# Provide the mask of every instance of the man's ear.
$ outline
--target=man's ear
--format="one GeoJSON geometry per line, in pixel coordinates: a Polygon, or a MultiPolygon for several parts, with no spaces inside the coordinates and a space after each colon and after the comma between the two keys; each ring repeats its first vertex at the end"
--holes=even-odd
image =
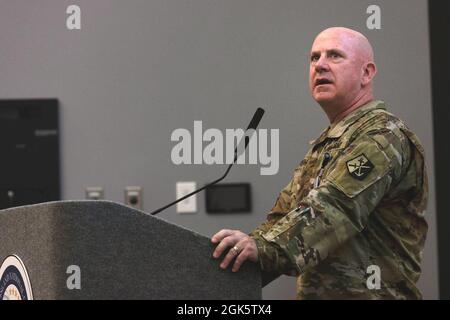
{"type": "Polygon", "coordinates": [[[368,62],[363,66],[362,73],[363,71],[362,78],[362,83],[361,81],[362,86],[365,86],[371,82],[375,76],[377,72],[377,68],[374,62],[368,62]]]}

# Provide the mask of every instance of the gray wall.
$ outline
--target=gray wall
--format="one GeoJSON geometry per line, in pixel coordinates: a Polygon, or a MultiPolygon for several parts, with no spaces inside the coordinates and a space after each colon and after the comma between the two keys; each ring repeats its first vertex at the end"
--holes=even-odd
{"type": "MultiPolygon", "coordinates": [[[[199,213],[180,216],[171,208],[160,216],[206,235],[211,235],[222,227],[239,228],[247,232],[261,222],[273,204],[280,189],[289,181],[293,169],[308,149],[308,141],[318,135],[327,124],[325,116],[309,95],[307,82],[309,49],[315,35],[324,28],[336,25],[353,27],[365,33],[374,45],[379,69],[376,84],[376,96],[392,105],[391,110],[405,120],[420,136],[427,151],[431,188],[428,216],[430,228],[423,264],[424,272],[419,284],[426,298],[438,298],[433,158],[427,7],[426,0],[391,1],[257,0],[145,0],[122,1],[0,0],[0,98],[58,97],[61,103],[62,188],[64,199],[83,199],[85,186],[104,186],[106,199],[122,202],[125,185],[138,185],[144,188],[144,210],[150,211],[174,199],[176,181],[194,181],[201,185],[217,177],[226,167],[219,165],[173,165],[170,159],[172,131],[178,127],[192,130],[194,120],[202,120],[204,128],[237,128],[247,124],[256,107],[264,105],[267,111],[260,128],[280,128],[280,170],[276,176],[260,176],[258,166],[237,166],[231,172],[227,182],[250,182],[253,188],[254,210],[251,214],[227,216],[205,214],[203,194],[198,197],[199,213]],[[66,7],[71,4],[79,4],[82,11],[82,31],[68,31],[65,25],[66,7]],[[371,4],[379,4],[382,10],[382,29],[374,31],[366,29],[366,8],[371,4]]],[[[264,290],[264,298],[289,299],[295,298],[295,279],[283,277],[264,290]]]]}

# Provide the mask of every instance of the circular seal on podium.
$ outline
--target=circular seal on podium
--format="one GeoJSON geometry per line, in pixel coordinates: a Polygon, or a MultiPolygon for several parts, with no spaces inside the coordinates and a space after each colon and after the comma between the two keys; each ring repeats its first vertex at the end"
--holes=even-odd
{"type": "Polygon", "coordinates": [[[32,300],[33,298],[31,285],[25,265],[19,257],[15,255],[9,255],[2,263],[0,269],[0,300],[32,300]]]}

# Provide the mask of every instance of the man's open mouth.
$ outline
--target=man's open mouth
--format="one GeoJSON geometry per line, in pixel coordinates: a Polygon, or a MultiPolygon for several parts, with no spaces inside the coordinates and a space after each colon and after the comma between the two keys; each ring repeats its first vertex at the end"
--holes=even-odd
{"type": "Polygon", "coordinates": [[[316,87],[321,85],[332,84],[333,82],[331,80],[323,78],[319,79],[318,78],[315,82],[315,85],[316,87]]]}

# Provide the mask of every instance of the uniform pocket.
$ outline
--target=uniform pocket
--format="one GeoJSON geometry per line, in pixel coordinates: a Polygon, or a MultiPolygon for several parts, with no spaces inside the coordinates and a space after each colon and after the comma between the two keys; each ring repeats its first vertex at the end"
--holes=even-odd
{"type": "Polygon", "coordinates": [[[288,231],[299,224],[301,221],[306,219],[306,215],[310,210],[309,206],[306,208],[298,208],[291,211],[287,214],[275,224],[272,227],[268,232],[262,235],[263,238],[268,241],[272,241],[288,231]]]}

